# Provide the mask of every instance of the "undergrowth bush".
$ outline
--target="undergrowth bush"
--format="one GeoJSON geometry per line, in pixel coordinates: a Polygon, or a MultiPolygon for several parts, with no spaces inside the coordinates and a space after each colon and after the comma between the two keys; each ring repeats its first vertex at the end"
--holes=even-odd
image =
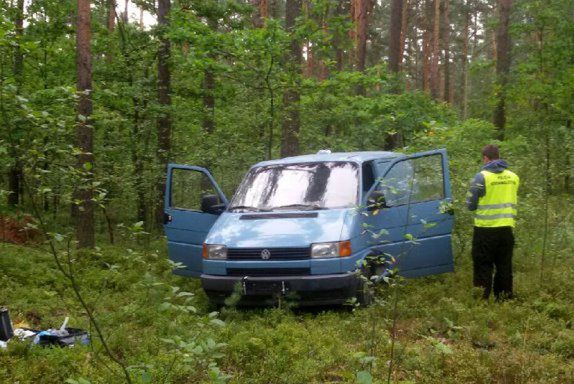
{"type": "MultiPolygon", "coordinates": [[[[77,271],[84,295],[93,307],[113,351],[125,360],[135,383],[164,382],[298,383],[359,382],[386,382],[390,349],[392,318],[390,304],[350,310],[346,308],[319,308],[308,310],[281,308],[224,308],[220,314],[210,312],[210,307],[197,282],[173,275],[165,256],[163,243],[151,243],[150,248],[134,247],[128,252],[121,246],[108,246],[78,261],[77,271]],[[369,376],[356,374],[368,371],[369,376]]],[[[523,266],[537,263],[527,244],[518,244],[516,255],[516,283],[517,299],[502,303],[479,300],[473,294],[471,286],[471,263],[468,253],[457,258],[456,273],[407,281],[399,290],[395,334],[393,382],[437,383],[570,382],[574,374],[572,317],[574,305],[571,295],[572,282],[564,270],[572,270],[572,260],[560,257],[562,267],[551,270],[546,281],[540,282],[536,270],[523,266]]],[[[72,316],[70,325],[90,329],[84,314],[43,248],[1,244],[0,249],[0,291],[16,325],[45,328],[58,326],[66,315],[72,316]]],[[[21,342],[11,342],[8,350],[0,352],[0,381],[34,383],[56,383],[84,379],[92,383],[114,383],[123,381],[102,350],[92,331],[92,345],[64,349],[35,347],[21,342]]],[[[388,304],[391,292],[384,290],[378,294],[388,304]]]]}

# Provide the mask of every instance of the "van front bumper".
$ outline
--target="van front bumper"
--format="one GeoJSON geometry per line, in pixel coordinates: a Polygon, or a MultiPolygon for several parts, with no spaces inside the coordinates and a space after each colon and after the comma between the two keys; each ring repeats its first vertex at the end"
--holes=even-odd
{"type": "Polygon", "coordinates": [[[238,303],[247,305],[270,304],[277,301],[280,296],[301,306],[308,305],[324,305],[343,304],[355,295],[360,282],[355,273],[350,272],[341,274],[293,276],[243,276],[225,276],[201,274],[201,285],[211,301],[218,304],[224,304],[225,300],[235,292],[240,299],[238,303]]]}

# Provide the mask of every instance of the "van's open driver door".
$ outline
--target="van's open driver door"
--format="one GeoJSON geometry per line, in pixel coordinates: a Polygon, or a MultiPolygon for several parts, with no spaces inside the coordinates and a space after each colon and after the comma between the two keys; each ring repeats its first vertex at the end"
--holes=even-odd
{"type": "Polygon", "coordinates": [[[164,205],[165,209],[164,228],[168,243],[168,252],[170,260],[182,264],[182,268],[177,268],[174,273],[188,276],[199,277],[202,272],[202,245],[210,229],[217,219],[220,213],[226,208],[228,201],[207,169],[199,167],[174,164],[169,164],[168,169],[164,205]]]}

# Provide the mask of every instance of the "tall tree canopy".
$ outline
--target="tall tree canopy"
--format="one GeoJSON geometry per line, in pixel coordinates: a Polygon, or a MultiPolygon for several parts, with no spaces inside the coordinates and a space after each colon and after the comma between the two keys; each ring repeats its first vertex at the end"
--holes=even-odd
{"type": "MultiPolygon", "coordinates": [[[[326,147],[336,150],[400,148],[435,132],[436,127],[469,118],[495,122],[499,138],[544,137],[567,153],[571,135],[572,53],[572,4],[566,0],[513,2],[507,0],[343,1],[328,0],[248,1],[171,1],[129,3],[107,2],[18,2],[1,1],[3,18],[0,22],[0,162],[6,202],[16,209],[26,209],[32,197],[64,224],[72,203],[76,225],[98,232],[130,219],[144,222],[148,230],[163,220],[162,207],[166,164],[170,161],[206,165],[216,176],[224,174],[223,189],[229,193],[235,188],[244,170],[261,159],[304,153],[326,147]],[[32,196],[23,195],[25,185],[31,186],[32,196]],[[70,173],[65,166],[76,163],[76,172],[70,173]],[[554,135],[563,135],[565,140],[553,140],[554,135]]],[[[562,159],[564,167],[572,163],[568,155],[562,159]]],[[[89,247],[93,240],[80,241],[89,247]]]]}

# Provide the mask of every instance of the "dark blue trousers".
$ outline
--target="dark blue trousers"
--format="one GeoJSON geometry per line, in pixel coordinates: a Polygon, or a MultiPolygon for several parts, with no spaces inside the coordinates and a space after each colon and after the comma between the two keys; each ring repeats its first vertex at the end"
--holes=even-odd
{"type": "Polygon", "coordinates": [[[514,239],[512,227],[498,227],[492,228],[474,227],[474,231],[472,248],[473,268],[473,282],[475,287],[480,287],[484,289],[483,297],[487,299],[490,295],[492,291],[497,299],[512,298],[513,288],[512,258],[514,243],[514,239]]]}

